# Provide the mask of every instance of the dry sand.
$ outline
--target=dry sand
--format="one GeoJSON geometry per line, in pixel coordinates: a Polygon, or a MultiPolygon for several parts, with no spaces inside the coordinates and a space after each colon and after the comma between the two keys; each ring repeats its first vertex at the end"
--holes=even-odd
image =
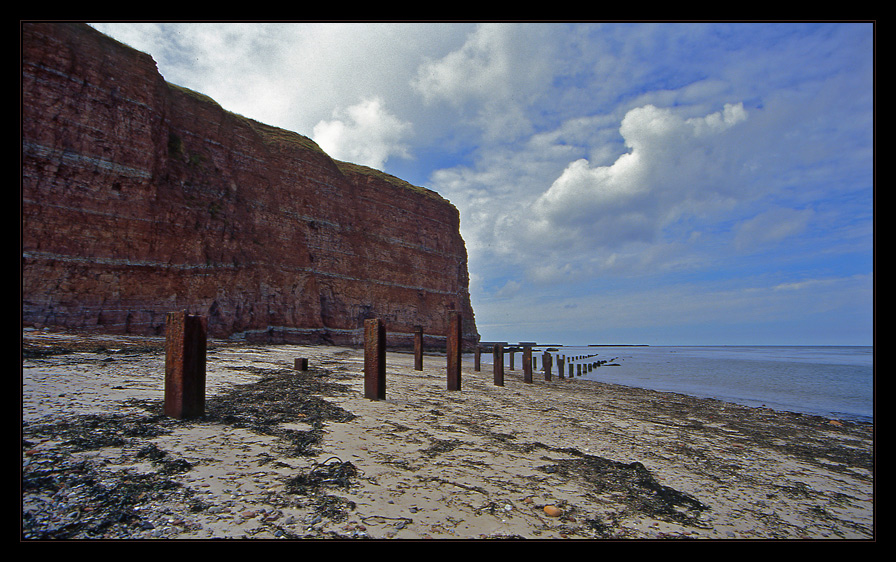
{"type": "Polygon", "coordinates": [[[463,365],[462,391],[447,391],[445,356],[426,355],[422,372],[413,370],[412,354],[388,353],[385,401],[363,398],[363,349],[286,345],[259,346],[209,343],[206,417],[186,422],[161,416],[165,357],[160,338],[91,337],[24,331],[22,369],[22,539],[463,539],[836,539],[875,540],[873,426],[605,384],[580,378],[522,381],[522,370],[505,371],[505,386],[494,386],[490,367],[476,373],[471,362],[463,365]],[[292,369],[296,357],[309,358],[308,372],[292,369]]]}

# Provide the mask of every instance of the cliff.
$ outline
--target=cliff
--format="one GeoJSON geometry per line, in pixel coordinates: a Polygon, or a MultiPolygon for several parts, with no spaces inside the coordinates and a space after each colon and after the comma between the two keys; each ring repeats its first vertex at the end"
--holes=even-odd
{"type": "Polygon", "coordinates": [[[446,332],[448,310],[463,313],[465,340],[478,340],[468,289],[467,257],[456,208],[434,192],[362,166],[332,160],[309,138],[228,112],[206,96],[164,82],[152,58],[81,24],[27,23],[22,25],[22,325],[133,334],[162,334],[166,312],[180,309],[207,317],[211,337],[293,342],[360,344],[365,318],[380,317],[390,334],[409,334],[419,325],[434,346],[446,332]]]}

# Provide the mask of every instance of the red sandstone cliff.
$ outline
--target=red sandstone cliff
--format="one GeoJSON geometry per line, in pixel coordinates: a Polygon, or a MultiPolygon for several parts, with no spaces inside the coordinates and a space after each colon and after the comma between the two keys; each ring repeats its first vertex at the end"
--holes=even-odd
{"type": "Polygon", "coordinates": [[[456,208],[437,194],[375,170],[332,160],[311,139],[227,112],[206,96],[165,83],[151,58],[81,24],[26,23],[22,27],[22,313],[24,325],[141,334],[161,334],[167,311],[182,310],[208,317],[211,337],[241,336],[269,341],[360,343],[364,318],[381,317],[390,333],[411,333],[419,324],[427,335],[444,336],[449,309],[463,314],[465,341],[478,339],[468,292],[467,257],[456,208]]]}

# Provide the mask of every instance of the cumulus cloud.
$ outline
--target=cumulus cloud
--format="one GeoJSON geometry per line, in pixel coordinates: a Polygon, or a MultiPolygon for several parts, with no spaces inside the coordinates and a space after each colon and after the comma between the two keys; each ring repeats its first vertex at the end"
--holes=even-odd
{"type": "Polygon", "coordinates": [[[679,205],[712,192],[726,191],[725,184],[713,182],[722,179],[720,168],[726,163],[715,158],[729,156],[715,151],[721,140],[713,137],[747,118],[742,104],[725,106],[724,111],[701,118],[684,119],[671,111],[650,105],[629,111],[621,123],[620,132],[631,152],[623,154],[611,165],[592,167],[585,158],[573,162],[534,205],[537,213],[553,222],[566,218],[580,219],[584,217],[609,218],[609,214],[639,214],[658,226],[669,206],[641,205],[647,195],[668,204],[679,205]]]}
{"type": "Polygon", "coordinates": [[[313,139],[333,158],[382,169],[389,158],[394,156],[410,158],[409,148],[405,141],[412,127],[387,111],[381,99],[368,99],[343,110],[335,110],[333,120],[321,121],[313,128],[313,139]]]}
{"type": "Polygon", "coordinates": [[[460,48],[447,54],[438,60],[431,60],[419,67],[417,76],[413,84],[427,102],[446,100],[455,105],[459,105],[470,99],[484,101],[496,98],[505,99],[511,95],[513,83],[517,76],[513,55],[511,34],[515,31],[513,27],[497,24],[487,24],[478,27],[460,48]]]}
{"type": "MultiPolygon", "coordinates": [[[[532,130],[526,109],[530,102],[539,97],[550,80],[543,52],[536,56],[532,51],[537,36],[548,30],[540,26],[522,26],[502,24],[484,24],[476,27],[461,47],[437,59],[430,59],[420,65],[411,84],[427,104],[445,102],[471,123],[482,130],[486,140],[513,138],[532,130]]],[[[542,51],[546,44],[541,44],[542,51]]]]}
{"type": "MultiPolygon", "coordinates": [[[[749,264],[761,270],[772,259],[809,264],[817,258],[826,272],[837,255],[864,256],[873,239],[873,26],[864,24],[750,25],[659,24],[293,23],[102,23],[94,26],[154,56],[165,79],[208,95],[230,111],[313,137],[333,157],[372,166],[437,190],[460,210],[462,231],[470,257],[471,289],[480,323],[499,317],[515,330],[526,320],[543,322],[541,309],[523,309],[517,303],[531,293],[536,307],[547,293],[593,291],[601,300],[573,301],[584,311],[644,304],[645,326],[654,320],[659,306],[692,299],[696,307],[707,304],[708,286],[692,287],[693,294],[663,294],[644,287],[645,280],[671,270],[741,279],[749,264]],[[614,282],[643,293],[604,296],[614,282]],[[491,297],[508,309],[487,308],[491,297]]],[[[617,324],[637,315],[637,310],[615,310],[617,324]]],[[[738,293],[721,291],[718,300],[737,299],[738,293]]],[[[787,279],[822,277],[808,272],[787,279]]],[[[778,290],[776,296],[803,292],[778,290]]],[[[743,308],[758,310],[753,300],[743,308]]]]}
{"type": "Polygon", "coordinates": [[[657,242],[662,228],[684,216],[698,214],[713,208],[723,208],[745,195],[734,170],[737,166],[736,138],[729,134],[734,127],[748,118],[742,104],[729,104],[721,111],[697,118],[685,118],[668,109],[648,105],[630,110],[622,120],[619,130],[629,150],[609,165],[593,165],[585,158],[572,161],[546,191],[532,204],[525,230],[527,243],[558,244],[568,247],[597,249],[604,263],[615,263],[619,256],[615,252],[629,244],[657,242]]]}

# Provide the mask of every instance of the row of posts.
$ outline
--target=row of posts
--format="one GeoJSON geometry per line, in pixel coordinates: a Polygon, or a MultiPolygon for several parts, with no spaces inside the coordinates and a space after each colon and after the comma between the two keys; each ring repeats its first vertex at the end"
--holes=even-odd
{"type": "MultiPolygon", "coordinates": [[[[205,318],[181,311],[168,313],[166,317],[166,342],[164,415],[175,418],[195,418],[204,415],[205,397],[207,324],[205,318]]],[[[385,399],[386,333],[383,323],[378,319],[367,319],[364,324],[364,393],[366,398],[381,400],[385,399]]],[[[461,390],[462,316],[454,311],[449,317],[449,326],[447,338],[447,390],[461,390]]],[[[419,326],[414,333],[414,361],[416,370],[423,370],[423,331],[419,326]]],[[[307,358],[296,359],[295,367],[298,371],[307,369],[307,358]]]]}
{"type": "MultiPolygon", "coordinates": [[[[504,357],[505,353],[509,354],[509,369],[514,371],[514,353],[522,352],[524,382],[529,383],[533,382],[532,376],[533,370],[537,370],[537,356],[533,356],[532,351],[534,343],[522,343],[517,346],[505,347],[507,342],[490,343],[493,356],[494,384],[503,386],[504,368],[504,357]]],[[[568,359],[564,356],[557,355],[557,370],[559,378],[564,379],[564,364],[568,367],[568,377],[580,376],[591,371],[603,363],[599,361],[589,361],[582,364],[583,360],[590,359],[596,356],[592,354],[572,357],[568,359]]],[[[546,381],[552,381],[553,357],[549,351],[544,351],[542,356],[543,366],[546,381]]],[[[489,349],[481,345],[476,348],[474,356],[474,370],[478,372],[481,368],[481,351],[489,349]]]]}
{"type": "MultiPolygon", "coordinates": [[[[176,418],[194,418],[204,416],[207,326],[205,318],[180,312],[169,312],[166,321],[165,397],[164,414],[176,418]]],[[[364,321],[364,394],[367,399],[384,400],[386,395],[386,329],[381,319],[369,319],[364,321]]],[[[504,386],[504,353],[510,353],[510,369],[514,371],[514,352],[522,351],[524,382],[531,383],[533,368],[537,371],[537,358],[532,355],[533,343],[522,343],[518,346],[505,347],[507,342],[491,343],[493,357],[494,385],[504,386]]],[[[458,312],[450,312],[447,339],[447,390],[461,391],[462,317],[458,312]]],[[[568,363],[569,378],[573,378],[575,365],[578,377],[600,365],[598,361],[580,362],[595,356],[573,356],[568,363]]],[[[423,370],[423,330],[418,326],[414,333],[414,370],[423,370]]],[[[546,350],[542,358],[546,382],[551,380],[553,367],[552,355],[546,350]]],[[[476,346],[474,358],[474,371],[480,371],[481,344],[476,346]]],[[[557,355],[559,377],[564,379],[564,363],[567,358],[557,355]]],[[[296,359],[295,369],[307,370],[307,358],[296,359]]]]}
{"type": "MultiPolygon", "coordinates": [[[[364,323],[364,352],[365,398],[377,400],[385,399],[386,385],[386,332],[383,322],[379,319],[367,319],[364,323]]],[[[462,316],[456,312],[450,312],[447,339],[447,389],[451,391],[461,391],[462,320],[462,316]]],[[[414,335],[414,370],[423,370],[423,335],[422,328],[416,327],[414,335]]]]}

